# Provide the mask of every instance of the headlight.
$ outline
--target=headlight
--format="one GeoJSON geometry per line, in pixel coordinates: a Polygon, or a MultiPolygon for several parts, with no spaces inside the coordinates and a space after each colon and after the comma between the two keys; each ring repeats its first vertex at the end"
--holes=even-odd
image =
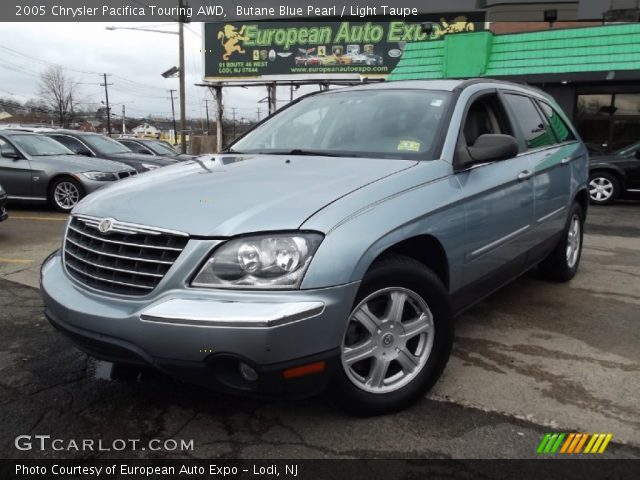
{"type": "Polygon", "coordinates": [[[83,172],[81,175],[91,180],[98,181],[115,181],[119,178],[113,173],[101,172],[89,171],[91,172],[83,172]]]}
{"type": "Polygon", "coordinates": [[[159,168],[159,166],[157,165],[142,163],[142,167],[146,169],[147,170],[153,170],[159,168]]]}
{"type": "Polygon", "coordinates": [[[193,287],[202,287],[244,289],[287,289],[298,288],[315,253],[323,238],[319,233],[283,233],[237,238],[224,244],[213,252],[192,282],[193,287]]]}

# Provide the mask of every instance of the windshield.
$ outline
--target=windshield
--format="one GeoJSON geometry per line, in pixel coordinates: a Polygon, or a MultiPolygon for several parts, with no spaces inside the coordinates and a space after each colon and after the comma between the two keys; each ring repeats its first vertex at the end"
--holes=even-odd
{"type": "Polygon", "coordinates": [[[150,149],[155,153],[159,155],[175,155],[177,152],[167,145],[160,141],[150,141],[143,144],[150,149]]]}
{"type": "Polygon", "coordinates": [[[56,141],[45,136],[24,134],[25,135],[12,135],[11,139],[25,152],[29,155],[34,156],[65,155],[73,155],[74,153],[63,145],[56,141]]]}
{"type": "Polygon", "coordinates": [[[99,154],[106,154],[129,153],[133,152],[129,148],[112,139],[99,135],[85,135],[81,138],[99,154]]]}
{"type": "Polygon", "coordinates": [[[441,91],[380,89],[355,91],[351,90],[335,91],[306,98],[277,114],[233,144],[231,150],[246,153],[280,153],[303,154],[315,153],[322,155],[418,159],[429,158],[438,128],[442,121],[449,94],[441,91]]]}

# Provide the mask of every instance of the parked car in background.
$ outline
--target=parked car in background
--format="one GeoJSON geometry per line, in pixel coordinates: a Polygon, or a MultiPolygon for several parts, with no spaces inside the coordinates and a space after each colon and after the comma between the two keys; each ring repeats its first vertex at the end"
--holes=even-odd
{"type": "Polygon", "coordinates": [[[0,185],[0,222],[5,220],[9,217],[6,211],[6,205],[8,201],[8,197],[1,184],[0,185]]]}
{"type": "Polygon", "coordinates": [[[161,140],[151,139],[123,138],[118,138],[117,141],[128,148],[135,153],[157,157],[169,158],[181,161],[192,159],[192,155],[181,154],[167,143],[161,140]]]}
{"type": "Polygon", "coordinates": [[[574,277],[580,262],[583,226],[589,201],[587,151],[558,105],[540,91],[510,83],[481,79],[395,82],[331,90],[298,99],[268,118],[211,161],[206,157],[146,174],[86,198],[74,211],[62,249],[43,262],[41,282],[46,315],[50,322],[86,352],[109,361],[151,365],[178,378],[237,393],[272,396],[312,394],[330,385],[347,408],[363,416],[398,410],[423,397],[444,370],[452,347],[455,316],[538,264],[542,276],[562,283],[574,277]]]}
{"type": "Polygon", "coordinates": [[[20,131],[0,130],[0,180],[5,190],[9,200],[15,200],[33,202],[47,202],[58,211],[70,212],[82,198],[104,186],[116,181],[136,174],[135,170],[125,164],[109,160],[79,157],[61,144],[44,135],[20,131]]]}
{"type": "Polygon", "coordinates": [[[59,142],[76,154],[88,157],[95,157],[113,160],[126,164],[133,168],[140,173],[172,164],[178,161],[172,158],[154,157],[148,155],[144,155],[132,152],[129,148],[106,136],[94,133],[69,130],[56,130],[58,131],[45,133],[43,134],[59,142]]]}
{"type": "Polygon", "coordinates": [[[590,158],[589,168],[590,172],[589,181],[589,189],[591,203],[603,205],[612,203],[617,199],[631,193],[640,193],[640,141],[607,155],[595,155],[590,158]]]}

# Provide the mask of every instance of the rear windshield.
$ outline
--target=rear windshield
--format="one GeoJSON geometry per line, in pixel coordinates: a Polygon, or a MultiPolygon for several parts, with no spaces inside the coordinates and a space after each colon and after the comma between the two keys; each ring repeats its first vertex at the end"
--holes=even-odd
{"type": "Polygon", "coordinates": [[[308,151],[335,156],[360,156],[364,157],[420,159],[429,158],[451,94],[443,91],[410,90],[406,89],[355,90],[329,92],[306,98],[277,114],[232,145],[232,150],[245,153],[283,153],[295,151],[308,151]]]}
{"type": "Polygon", "coordinates": [[[81,138],[85,142],[95,150],[98,154],[102,153],[105,154],[132,153],[129,148],[114,140],[100,135],[86,135],[81,138]]]}

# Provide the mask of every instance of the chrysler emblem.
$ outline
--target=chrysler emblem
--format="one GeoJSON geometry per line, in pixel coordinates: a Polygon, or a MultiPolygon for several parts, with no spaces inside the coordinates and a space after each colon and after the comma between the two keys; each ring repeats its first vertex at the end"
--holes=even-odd
{"type": "Polygon", "coordinates": [[[99,231],[102,233],[107,233],[112,229],[113,223],[114,220],[109,218],[108,218],[101,220],[98,226],[99,231]]]}

